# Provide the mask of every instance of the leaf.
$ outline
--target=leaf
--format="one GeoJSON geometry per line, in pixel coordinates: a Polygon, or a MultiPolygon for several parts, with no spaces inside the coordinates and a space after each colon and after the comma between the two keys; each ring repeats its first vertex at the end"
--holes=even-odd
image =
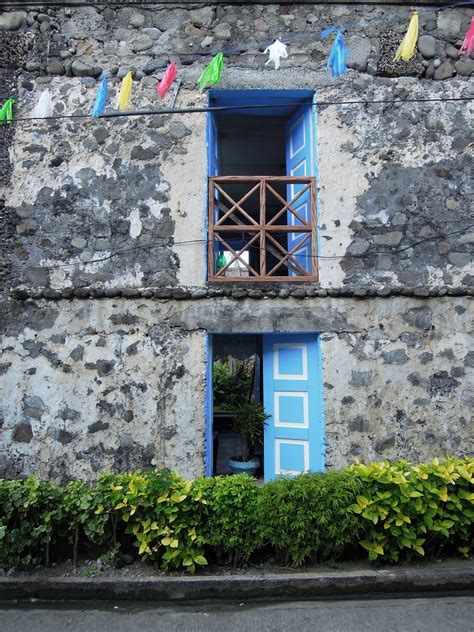
{"type": "Polygon", "coordinates": [[[364,509],[366,507],[372,503],[365,497],[360,495],[356,497],[358,505],[364,509]]]}
{"type": "Polygon", "coordinates": [[[171,496],[171,501],[177,503],[179,503],[186,499],[187,496],[184,494],[173,494],[173,496],[171,496]]]}
{"type": "Polygon", "coordinates": [[[196,564],[203,565],[207,565],[208,563],[206,559],[203,555],[196,555],[198,556],[194,556],[193,559],[196,564]]]}
{"type": "Polygon", "coordinates": [[[367,540],[362,540],[361,542],[360,540],[360,545],[364,548],[369,551],[372,551],[374,546],[373,543],[367,540]]]}
{"type": "Polygon", "coordinates": [[[146,541],[142,541],[139,550],[139,555],[141,555],[146,552],[150,552],[148,545],[146,541]]]}
{"type": "Polygon", "coordinates": [[[443,486],[439,491],[439,496],[442,501],[447,502],[449,499],[446,486],[443,486]]]}

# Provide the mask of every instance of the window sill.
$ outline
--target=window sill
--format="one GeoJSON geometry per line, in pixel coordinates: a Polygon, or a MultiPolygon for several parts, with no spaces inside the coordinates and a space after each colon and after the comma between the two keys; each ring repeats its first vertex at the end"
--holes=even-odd
{"type": "Polygon", "coordinates": [[[314,283],[319,281],[318,276],[299,276],[291,277],[285,276],[277,277],[279,276],[263,277],[250,276],[246,277],[208,277],[208,283],[229,283],[233,284],[244,283],[266,283],[270,284],[275,283],[279,285],[283,283],[308,283],[306,282],[314,283]]]}

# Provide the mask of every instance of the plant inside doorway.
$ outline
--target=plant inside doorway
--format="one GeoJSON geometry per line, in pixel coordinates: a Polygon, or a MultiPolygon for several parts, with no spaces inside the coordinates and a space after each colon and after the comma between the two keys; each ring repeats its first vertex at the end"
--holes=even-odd
{"type": "Polygon", "coordinates": [[[260,460],[255,454],[256,447],[262,445],[265,420],[270,417],[265,412],[262,403],[251,400],[240,405],[233,422],[233,429],[240,435],[244,441],[242,454],[231,457],[229,461],[229,466],[233,473],[246,473],[253,477],[260,465],[260,460]]]}
{"type": "Polygon", "coordinates": [[[245,360],[237,360],[234,362],[235,368],[234,372],[231,371],[227,362],[215,361],[213,367],[213,386],[214,408],[214,412],[236,412],[241,404],[247,400],[251,395],[254,365],[253,357],[245,360]]]}

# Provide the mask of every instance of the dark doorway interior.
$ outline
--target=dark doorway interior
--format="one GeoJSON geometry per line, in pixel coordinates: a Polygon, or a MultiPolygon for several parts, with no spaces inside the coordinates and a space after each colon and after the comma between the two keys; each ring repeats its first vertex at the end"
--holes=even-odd
{"type": "MultiPolygon", "coordinates": [[[[239,405],[251,399],[257,402],[263,402],[262,347],[262,336],[250,334],[226,335],[215,334],[212,340],[213,372],[213,475],[231,474],[227,459],[242,453],[242,438],[234,431],[233,422],[239,405]]],[[[263,444],[255,449],[255,454],[260,458],[261,467],[257,474],[258,478],[263,476],[263,444]]]]}
{"type": "MultiPolygon", "coordinates": [[[[287,175],[286,160],[286,126],[289,116],[256,116],[223,114],[217,117],[219,152],[219,174],[223,176],[283,176],[287,175]]],[[[245,203],[245,210],[259,223],[260,200],[258,190],[245,203]]],[[[236,183],[226,184],[226,191],[236,200],[241,199],[249,189],[249,184],[236,183]]],[[[266,211],[266,221],[270,220],[280,209],[282,205],[277,199],[269,197],[267,202],[266,211]]],[[[245,240],[237,229],[234,233],[227,234],[229,244],[239,251],[245,240]]],[[[258,247],[249,249],[248,262],[252,267],[257,268],[260,254],[258,247]]],[[[273,183],[275,189],[285,200],[287,196],[286,187],[283,183],[273,183]]],[[[267,252],[268,269],[272,268],[278,261],[269,248],[267,252]]],[[[287,215],[284,214],[274,222],[278,225],[287,224],[287,215]]],[[[286,248],[286,236],[280,237],[275,233],[275,237],[286,248]]],[[[288,274],[287,267],[281,266],[280,274],[288,274]]],[[[232,226],[232,218],[225,223],[232,226]]]]}

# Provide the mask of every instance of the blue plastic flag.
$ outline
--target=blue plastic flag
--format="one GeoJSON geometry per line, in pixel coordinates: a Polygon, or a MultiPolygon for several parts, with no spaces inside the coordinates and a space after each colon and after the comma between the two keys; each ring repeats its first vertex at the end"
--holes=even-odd
{"type": "Polygon", "coordinates": [[[106,104],[107,96],[107,80],[105,77],[101,82],[101,83],[97,92],[95,102],[91,114],[92,117],[98,117],[104,112],[106,104]]]}
{"type": "Polygon", "coordinates": [[[321,31],[321,35],[324,39],[331,33],[336,32],[336,36],[330,53],[326,67],[332,71],[332,76],[336,78],[345,73],[347,69],[346,61],[349,55],[349,51],[345,44],[342,31],[336,27],[331,27],[321,31]]]}

